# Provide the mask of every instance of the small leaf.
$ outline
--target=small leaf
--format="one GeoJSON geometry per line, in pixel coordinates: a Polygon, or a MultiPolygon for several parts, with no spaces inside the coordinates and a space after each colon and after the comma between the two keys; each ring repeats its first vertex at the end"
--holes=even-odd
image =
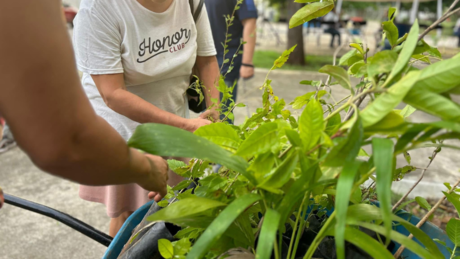
{"type": "Polygon", "coordinates": [[[383,29],[389,42],[392,47],[396,46],[397,41],[399,36],[398,29],[395,25],[391,19],[390,21],[386,21],[382,23],[383,29]]]}
{"type": "Polygon", "coordinates": [[[260,234],[260,238],[257,246],[256,255],[256,259],[269,259],[272,254],[274,243],[276,240],[276,236],[280,219],[280,216],[278,212],[274,210],[269,208],[265,214],[260,234]]]}
{"type": "Polygon", "coordinates": [[[292,47],[288,50],[285,50],[279,58],[275,60],[273,68],[281,68],[286,62],[289,58],[290,54],[294,51],[297,45],[296,45],[292,47]]]}
{"type": "Polygon", "coordinates": [[[278,124],[275,122],[270,122],[261,125],[245,140],[241,144],[239,148],[236,153],[238,155],[247,157],[259,154],[266,152],[277,142],[277,138],[278,124]]]}
{"type": "Polygon", "coordinates": [[[300,3],[308,3],[313,2],[317,2],[320,0],[296,0],[293,2],[300,3]]]}
{"type": "Polygon", "coordinates": [[[193,181],[191,180],[185,180],[181,182],[175,186],[173,188],[174,191],[179,191],[188,187],[193,181]]]}
{"type": "Polygon", "coordinates": [[[243,103],[240,103],[235,106],[237,107],[245,107],[247,106],[243,103]]]}
{"type": "Polygon", "coordinates": [[[248,170],[253,171],[255,176],[258,181],[264,177],[265,175],[271,171],[275,162],[276,158],[276,157],[271,151],[258,155],[248,169],[248,170]]]}
{"type": "Polygon", "coordinates": [[[230,125],[223,123],[215,123],[206,125],[199,128],[193,133],[196,135],[205,138],[220,146],[228,151],[235,152],[238,148],[241,142],[237,132],[230,125]]]}
{"type": "Polygon", "coordinates": [[[460,215],[460,196],[458,194],[452,193],[448,194],[450,193],[443,192],[449,202],[453,204],[456,209],[458,214],[460,215]]]}
{"type": "Polygon", "coordinates": [[[264,178],[266,179],[257,187],[262,189],[269,190],[278,189],[288,182],[291,177],[292,173],[296,166],[298,161],[298,152],[293,152],[276,168],[268,175],[264,178]]]}
{"type": "Polygon", "coordinates": [[[409,165],[411,164],[411,157],[409,153],[407,152],[402,153],[404,154],[404,157],[409,165]]]}
{"type": "Polygon", "coordinates": [[[187,238],[183,238],[176,242],[175,241],[174,248],[174,254],[177,255],[186,255],[188,252],[191,246],[191,243],[189,239],[187,238]]]}
{"type": "Polygon", "coordinates": [[[162,257],[163,257],[166,259],[173,258],[174,254],[174,250],[171,242],[167,239],[159,239],[158,241],[158,245],[159,251],[162,257]]]}
{"type": "Polygon", "coordinates": [[[324,65],[319,71],[319,72],[328,74],[338,81],[340,85],[347,89],[351,89],[351,86],[349,77],[347,73],[342,67],[329,65],[324,65]]]}
{"type": "Polygon", "coordinates": [[[364,76],[367,72],[367,66],[363,60],[360,61],[355,63],[349,68],[348,73],[349,74],[357,78],[360,78],[364,76]]]}
{"type": "Polygon", "coordinates": [[[413,107],[409,105],[406,105],[404,109],[403,107],[403,110],[401,110],[400,114],[403,118],[407,118],[408,117],[417,110],[413,107]]]}
{"type": "Polygon", "coordinates": [[[298,26],[304,24],[304,23],[316,18],[321,17],[325,15],[331,11],[334,7],[334,3],[329,1],[326,1],[322,2],[318,2],[309,4],[303,7],[294,14],[290,20],[289,25],[290,29],[298,26]]]}
{"type": "Polygon", "coordinates": [[[429,211],[430,209],[431,211],[431,206],[427,201],[427,200],[421,197],[417,196],[415,199],[415,200],[420,206],[421,207],[429,211]]]}
{"type": "Polygon", "coordinates": [[[349,59],[353,56],[357,54],[357,50],[355,49],[353,49],[351,50],[342,56],[339,61],[339,65],[345,65],[347,64],[349,59]]]}
{"type": "Polygon", "coordinates": [[[350,47],[352,47],[356,49],[362,54],[364,55],[364,50],[362,48],[361,44],[356,43],[352,43],[351,42],[350,47]]]}
{"type": "Polygon", "coordinates": [[[397,9],[393,7],[390,7],[388,11],[388,20],[394,20],[396,11],[397,11],[397,9]]]}
{"type": "Polygon", "coordinates": [[[447,234],[449,238],[454,244],[456,246],[460,246],[460,221],[459,219],[451,218],[447,224],[446,229],[447,234]]]}
{"type": "Polygon", "coordinates": [[[299,124],[300,136],[302,140],[304,147],[308,150],[315,146],[319,140],[321,136],[321,134],[324,129],[323,111],[321,104],[317,101],[313,99],[308,103],[306,108],[302,113],[299,119],[299,124]]]}

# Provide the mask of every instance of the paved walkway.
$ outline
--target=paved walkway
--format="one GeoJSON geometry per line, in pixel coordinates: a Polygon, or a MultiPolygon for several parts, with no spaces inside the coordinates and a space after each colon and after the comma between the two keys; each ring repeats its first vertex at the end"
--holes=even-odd
{"type": "MultiPolygon", "coordinates": [[[[62,259],[101,258],[105,250],[103,246],[70,229],[66,226],[55,221],[33,213],[7,205],[0,212],[0,259],[18,259],[31,258],[62,259]]],[[[6,193],[14,195],[52,207],[74,216],[103,231],[108,231],[108,221],[103,205],[83,201],[77,196],[78,185],[62,179],[43,173],[37,169],[18,147],[8,152],[0,155],[0,185],[6,193]]],[[[421,193],[433,197],[441,195],[442,183],[446,181],[451,182],[456,181],[459,175],[460,162],[457,151],[444,150],[438,156],[430,168],[423,183],[413,193],[421,193]]],[[[326,80],[323,75],[312,72],[273,71],[270,77],[275,93],[288,103],[298,96],[314,89],[298,84],[302,80],[326,80]]],[[[246,103],[251,114],[256,108],[261,106],[261,92],[260,87],[266,74],[267,70],[256,69],[255,78],[241,84],[238,98],[238,102],[246,103]]],[[[413,163],[421,168],[425,166],[433,149],[425,149],[411,152],[413,163]]],[[[242,123],[247,115],[247,108],[236,108],[235,113],[237,124],[242,123]]],[[[400,191],[408,188],[408,181],[415,180],[421,171],[417,171],[408,176],[408,180],[398,185],[400,191]]],[[[342,88],[337,85],[334,89],[334,98],[338,100],[344,97],[348,93],[342,88]]],[[[420,113],[413,115],[413,121],[431,121],[433,117],[420,113]]],[[[404,158],[399,158],[397,163],[404,165],[404,158]]],[[[297,115],[301,112],[296,110],[292,112],[297,115]]]]}

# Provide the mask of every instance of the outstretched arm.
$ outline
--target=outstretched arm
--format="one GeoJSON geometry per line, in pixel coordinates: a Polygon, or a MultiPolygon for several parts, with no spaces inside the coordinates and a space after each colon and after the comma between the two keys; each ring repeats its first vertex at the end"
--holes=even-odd
{"type": "Polygon", "coordinates": [[[0,112],[8,122],[19,146],[28,154],[36,165],[49,173],[88,185],[100,185],[137,183],[149,190],[166,193],[167,165],[160,157],[146,156],[133,149],[129,148],[119,134],[94,112],[80,85],[68,32],[61,19],[61,0],[23,0],[21,1],[0,1],[0,35],[9,35],[0,41],[0,77],[3,81],[0,85],[0,112]]]}

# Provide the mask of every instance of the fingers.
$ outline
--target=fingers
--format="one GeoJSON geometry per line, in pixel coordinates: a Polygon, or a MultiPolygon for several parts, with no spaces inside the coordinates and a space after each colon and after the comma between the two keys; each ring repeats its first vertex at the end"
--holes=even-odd
{"type": "Polygon", "coordinates": [[[162,200],[163,196],[162,196],[158,194],[159,195],[157,195],[153,198],[155,202],[158,202],[162,200]]]}
{"type": "Polygon", "coordinates": [[[207,110],[198,116],[201,117],[199,118],[205,119],[211,114],[211,110],[207,110]]]}
{"type": "Polygon", "coordinates": [[[156,195],[157,197],[158,193],[156,192],[149,192],[148,195],[149,200],[150,199],[154,199],[156,195]]]}

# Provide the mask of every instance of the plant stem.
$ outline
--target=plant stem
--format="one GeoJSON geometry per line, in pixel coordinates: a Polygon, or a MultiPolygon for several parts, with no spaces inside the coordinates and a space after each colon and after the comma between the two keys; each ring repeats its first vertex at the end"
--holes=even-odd
{"type": "Polygon", "coordinates": [[[320,243],[324,237],[325,234],[329,227],[335,219],[336,213],[336,211],[334,211],[323,226],[316,236],[309,248],[303,259],[311,259],[315,251],[320,243]]]}
{"type": "Polygon", "coordinates": [[[360,93],[353,98],[350,98],[348,102],[342,106],[337,109],[326,117],[326,121],[330,119],[330,118],[346,108],[351,105],[351,104],[362,96],[367,95],[367,94],[372,92],[372,90],[367,90],[360,93]]]}
{"type": "Polygon", "coordinates": [[[307,195],[308,192],[305,194],[297,213],[296,220],[294,225],[293,232],[291,238],[290,245],[289,243],[288,253],[286,258],[289,259],[292,251],[292,248],[296,234],[297,228],[300,232],[300,226],[299,229],[296,227],[298,226],[301,215],[302,209],[306,199],[307,195]]]}
{"type": "MultiPolygon", "coordinates": [[[[345,97],[334,104],[332,105],[334,108],[341,103],[347,99],[351,97],[351,95],[349,95],[345,97]]],[[[322,113],[324,113],[328,112],[326,111],[324,112],[322,113]]]]}
{"type": "Polygon", "coordinates": [[[453,259],[454,258],[456,253],[457,245],[455,245],[451,256],[450,259],[453,259]]]}
{"type": "MultiPolygon", "coordinates": [[[[297,251],[300,240],[304,232],[306,223],[310,215],[306,218],[303,218],[302,219],[301,224],[297,233],[296,239],[293,251],[294,251],[292,254],[291,259],[295,259],[296,254],[295,252],[297,251]]],[[[302,215],[305,217],[306,214],[309,207],[310,202],[308,201],[307,205],[304,208],[302,215]]],[[[306,197],[307,197],[308,200],[310,196],[310,192],[308,192],[306,197]]],[[[309,213],[311,214],[313,210],[309,213]]],[[[286,258],[289,259],[289,257],[286,258]]]]}
{"type": "Polygon", "coordinates": [[[235,183],[238,178],[240,174],[241,173],[237,173],[236,177],[234,179],[225,192],[226,195],[227,193],[230,189],[234,183],[235,183]]]}
{"type": "MultiPolygon", "coordinates": [[[[419,222],[416,226],[418,228],[420,228],[428,219],[441,204],[446,198],[446,196],[445,196],[438,200],[438,201],[432,208],[419,222]]],[[[405,246],[401,246],[394,255],[394,258],[399,258],[402,253],[405,249],[405,246]]],[[[460,184],[460,180],[455,183],[455,185],[446,193],[450,194],[454,191],[456,187],[460,184]]],[[[414,235],[410,234],[407,238],[412,239],[414,235]]]]}
{"type": "Polygon", "coordinates": [[[433,151],[431,158],[427,165],[422,171],[421,175],[419,178],[404,196],[393,206],[392,211],[393,211],[400,206],[400,205],[408,196],[419,183],[420,183],[424,176],[428,168],[431,164],[433,160],[434,160],[436,156],[440,151],[440,150],[438,147],[437,149],[433,151]]]}
{"type": "Polygon", "coordinates": [[[278,244],[277,240],[275,239],[274,243],[274,247],[275,259],[280,259],[278,244]]]}
{"type": "Polygon", "coordinates": [[[425,34],[426,35],[432,30],[439,24],[445,20],[453,14],[459,11],[460,11],[460,8],[457,9],[451,12],[451,11],[457,4],[460,0],[455,0],[449,8],[441,18],[440,18],[430,26],[419,36],[418,41],[419,41],[424,38],[425,34]]]}
{"type": "Polygon", "coordinates": [[[230,111],[231,112],[228,112],[226,116],[221,120],[222,122],[226,120],[228,118],[229,114],[233,112],[233,111],[237,106],[237,105],[241,103],[238,103],[234,105],[230,111]]]}

